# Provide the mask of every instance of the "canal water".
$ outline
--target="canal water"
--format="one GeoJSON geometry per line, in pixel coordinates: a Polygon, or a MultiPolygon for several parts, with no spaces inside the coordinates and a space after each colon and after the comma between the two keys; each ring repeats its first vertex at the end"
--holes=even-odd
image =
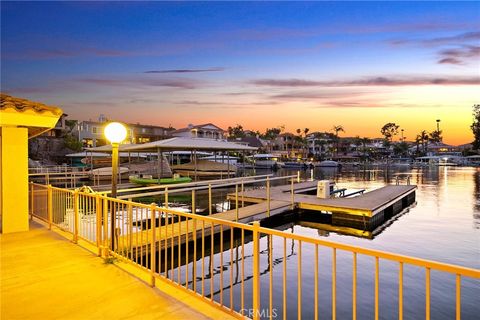
{"type": "MultiPolygon", "coordinates": [[[[320,224],[307,224],[295,218],[274,222],[272,227],[288,232],[342,243],[474,268],[480,268],[480,169],[465,167],[430,167],[415,169],[407,167],[344,168],[340,170],[335,168],[318,168],[301,172],[302,178],[325,179],[335,180],[337,188],[373,190],[398,181],[404,185],[409,177],[411,184],[417,185],[416,203],[386,223],[372,235],[364,236],[360,232],[355,236],[341,230],[335,231],[320,224]]],[[[320,319],[330,319],[332,314],[332,249],[320,246],[315,254],[316,246],[303,243],[300,250],[298,241],[286,240],[274,236],[272,240],[265,236],[260,238],[261,306],[262,318],[268,318],[272,300],[272,317],[282,319],[285,310],[288,319],[298,318],[299,267],[300,263],[301,313],[303,319],[314,319],[315,258],[318,254],[318,314],[320,319]],[[284,289],[286,293],[287,309],[283,309],[284,289]],[[283,274],[286,273],[286,290],[283,284],[283,274]],[[272,295],[270,298],[270,283],[272,283],[272,295]]],[[[232,251],[227,233],[224,238],[222,255],[216,238],[214,254],[206,250],[204,265],[207,275],[204,284],[204,293],[209,296],[213,292],[215,301],[221,301],[228,306],[232,299],[235,310],[245,309],[246,315],[252,306],[252,243],[245,233],[245,243],[242,247],[240,236],[236,233],[232,251]],[[232,275],[234,286],[230,289],[230,275],[232,275]],[[230,265],[230,257],[236,262],[230,265]],[[219,281],[223,273],[223,284],[219,281]],[[241,261],[242,251],[245,259],[241,261]]],[[[431,319],[451,319],[455,317],[455,276],[439,272],[431,271],[431,319]]],[[[404,319],[419,319],[425,317],[425,269],[404,265],[404,319]]],[[[357,319],[374,319],[375,258],[358,255],[357,288],[357,319]]],[[[398,317],[398,264],[380,259],[379,268],[379,303],[380,319],[394,319],[398,317]]],[[[352,309],[352,253],[336,250],[336,319],[351,319],[352,309]]],[[[462,277],[462,319],[477,319],[480,312],[480,282],[462,277]]],[[[214,200],[219,203],[225,199],[229,189],[215,194],[214,200]]],[[[296,174],[296,171],[279,170],[275,176],[296,174]]],[[[197,277],[197,293],[201,290],[201,279],[197,277]]],[[[197,270],[201,269],[201,260],[197,254],[197,270]]],[[[185,280],[186,265],[180,269],[185,280]]],[[[199,207],[206,200],[199,195],[199,207]]],[[[269,172],[261,171],[247,174],[264,174],[269,172]]],[[[192,262],[188,265],[192,271],[192,262]]]]}

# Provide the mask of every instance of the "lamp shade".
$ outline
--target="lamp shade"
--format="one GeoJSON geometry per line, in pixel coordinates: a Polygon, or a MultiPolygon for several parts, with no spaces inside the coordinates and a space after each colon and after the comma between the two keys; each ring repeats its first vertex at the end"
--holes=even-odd
{"type": "Polygon", "coordinates": [[[122,124],[118,122],[112,122],[105,126],[104,133],[107,139],[112,143],[119,143],[125,140],[125,139],[127,135],[127,131],[126,127],[122,124]]]}

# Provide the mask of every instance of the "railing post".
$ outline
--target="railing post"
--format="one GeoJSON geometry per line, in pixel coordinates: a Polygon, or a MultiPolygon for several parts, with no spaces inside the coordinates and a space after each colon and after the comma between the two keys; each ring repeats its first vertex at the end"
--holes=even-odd
{"type": "Polygon", "coordinates": [[[34,208],[34,186],[33,182],[30,182],[31,190],[31,203],[30,220],[34,219],[33,218],[34,208]]]}
{"type": "Polygon", "coordinates": [[[238,196],[238,184],[235,184],[235,214],[236,220],[234,221],[238,222],[239,216],[239,212],[238,203],[239,205],[238,196]]]}
{"type": "Polygon", "coordinates": [[[294,200],[294,180],[295,179],[291,178],[291,208],[293,211],[295,203],[294,200]]]}
{"type": "Polygon", "coordinates": [[[108,241],[109,241],[108,232],[109,228],[108,227],[108,197],[104,196],[106,197],[101,198],[103,199],[103,250],[103,256],[106,257],[109,255],[109,246],[110,248],[108,241]]]}
{"type": "Polygon", "coordinates": [[[212,188],[211,184],[208,184],[208,197],[209,211],[209,215],[213,214],[212,213],[212,188]]]}
{"type": "Polygon", "coordinates": [[[196,210],[195,206],[196,208],[195,199],[195,191],[193,188],[192,193],[192,214],[196,214],[196,210]]]}
{"type": "Polygon", "coordinates": [[[254,221],[253,224],[253,319],[258,320],[260,315],[260,280],[259,263],[260,259],[259,254],[260,256],[259,247],[259,229],[260,225],[258,221],[254,221]]]}
{"type": "Polygon", "coordinates": [[[78,190],[75,190],[73,195],[74,197],[74,229],[73,242],[76,243],[78,242],[78,233],[79,217],[78,198],[78,190]]]}
{"type": "Polygon", "coordinates": [[[241,206],[243,209],[245,200],[244,195],[244,181],[242,178],[241,183],[241,188],[242,200],[242,204],[241,206]]]}
{"type": "Polygon", "coordinates": [[[127,206],[128,222],[128,246],[129,250],[128,252],[130,256],[130,259],[134,260],[133,259],[133,216],[132,199],[130,198],[127,206]]]}
{"type": "Polygon", "coordinates": [[[98,256],[102,256],[102,250],[101,233],[102,233],[101,229],[102,223],[102,206],[100,197],[99,193],[95,195],[96,213],[96,243],[98,250],[98,256]]]}
{"type": "MultiPolygon", "coordinates": [[[[167,207],[167,210],[169,206],[168,204],[169,198],[168,191],[168,187],[165,187],[165,191],[164,196],[165,201],[164,205],[166,209],[167,207]]],[[[129,201],[132,201],[130,198],[129,201]]]]}
{"type": "Polygon", "coordinates": [[[52,185],[48,185],[47,190],[47,209],[49,230],[51,230],[52,224],[53,203],[52,185]]]}
{"type": "Polygon", "coordinates": [[[297,171],[297,183],[300,183],[300,171],[297,171]]]}
{"type": "Polygon", "coordinates": [[[268,177],[266,178],[266,182],[267,204],[267,217],[270,217],[270,178],[268,177]]]}
{"type": "Polygon", "coordinates": [[[150,245],[150,264],[151,276],[150,285],[155,288],[155,271],[156,259],[155,261],[156,255],[156,204],[152,203],[150,206],[151,216],[151,230],[152,234],[151,239],[152,241],[150,245]]]}

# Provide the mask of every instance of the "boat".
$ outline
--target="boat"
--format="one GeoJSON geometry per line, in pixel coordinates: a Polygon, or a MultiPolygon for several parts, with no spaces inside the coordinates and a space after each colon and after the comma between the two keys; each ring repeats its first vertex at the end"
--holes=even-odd
{"type": "Polygon", "coordinates": [[[390,165],[395,166],[410,166],[412,163],[412,159],[410,158],[392,158],[391,161],[390,165]]]}
{"type": "Polygon", "coordinates": [[[288,169],[307,169],[309,166],[310,165],[304,162],[298,161],[285,161],[283,167],[283,168],[288,169]]]}
{"type": "Polygon", "coordinates": [[[447,155],[443,155],[445,156],[429,156],[419,157],[415,159],[414,166],[458,166],[464,164],[465,161],[463,157],[457,156],[447,155]]]}
{"type": "Polygon", "coordinates": [[[200,159],[203,160],[207,160],[216,162],[221,163],[229,164],[232,166],[236,166],[239,158],[231,156],[214,155],[214,156],[201,157],[200,159]]]}
{"type": "Polygon", "coordinates": [[[172,184],[187,183],[192,181],[192,179],[188,177],[181,177],[165,178],[157,179],[147,176],[145,176],[141,177],[137,175],[134,175],[129,177],[129,181],[140,185],[159,185],[172,184]]]}
{"type": "MultiPolygon", "coordinates": [[[[88,171],[89,178],[96,181],[101,180],[111,180],[112,174],[112,167],[102,167],[104,168],[99,168],[88,171]]],[[[118,167],[118,172],[120,179],[128,179],[129,173],[129,169],[125,167],[118,167]]]]}
{"type": "Polygon", "coordinates": [[[480,166],[480,155],[471,155],[473,156],[469,156],[465,157],[466,161],[466,165],[473,166],[480,166]]]}
{"type": "Polygon", "coordinates": [[[314,164],[315,167],[338,167],[341,165],[337,162],[332,160],[325,160],[314,164]]]}
{"type": "Polygon", "coordinates": [[[207,177],[211,178],[218,177],[226,177],[235,176],[237,171],[237,167],[226,163],[221,163],[213,161],[199,159],[195,162],[192,162],[184,164],[171,166],[172,170],[176,173],[186,177],[207,177]]]}
{"type": "Polygon", "coordinates": [[[284,166],[284,163],[280,162],[277,157],[271,154],[257,154],[253,156],[253,162],[254,168],[261,169],[276,169],[280,168],[284,166]]]}

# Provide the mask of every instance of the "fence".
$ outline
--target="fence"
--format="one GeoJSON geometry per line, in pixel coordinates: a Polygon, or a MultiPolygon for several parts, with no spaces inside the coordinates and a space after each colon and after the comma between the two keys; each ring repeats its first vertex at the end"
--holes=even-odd
{"type": "Polygon", "coordinates": [[[348,245],[262,227],[256,222],[250,225],[174,210],[154,204],[148,205],[120,199],[109,198],[103,195],[39,185],[31,183],[30,188],[30,207],[32,215],[71,233],[75,243],[79,238],[96,245],[103,256],[110,255],[131,263],[150,273],[152,286],[158,278],[168,282],[208,301],[217,307],[238,317],[265,318],[339,318],[363,316],[369,318],[379,319],[381,314],[388,318],[396,317],[403,319],[405,311],[412,312],[413,307],[416,319],[421,308],[426,319],[430,319],[432,308],[432,283],[450,283],[449,277],[455,279],[450,296],[440,301],[443,305],[454,300],[453,316],[460,320],[462,308],[462,282],[466,291],[471,292],[472,282],[478,286],[479,270],[348,245]],[[395,303],[388,301],[382,293],[386,290],[392,295],[391,290],[395,285],[398,289],[394,298],[389,296],[395,303]],[[405,308],[404,292],[412,296],[409,308],[405,308]],[[372,297],[364,292],[373,278],[372,297]],[[420,293],[411,291],[411,281],[420,293]],[[369,309],[366,300],[373,300],[369,309]]]}

